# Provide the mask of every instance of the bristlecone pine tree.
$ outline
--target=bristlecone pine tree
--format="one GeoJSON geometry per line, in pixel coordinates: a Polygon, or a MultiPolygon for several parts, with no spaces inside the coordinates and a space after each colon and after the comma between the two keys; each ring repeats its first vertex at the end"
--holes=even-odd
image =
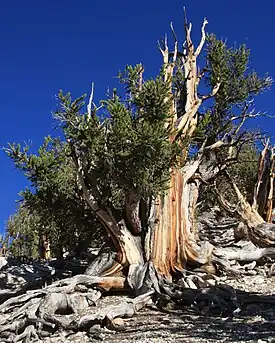
{"type": "MultiPolygon", "coordinates": [[[[256,116],[251,109],[252,98],[270,85],[270,77],[261,78],[248,70],[249,51],[243,46],[232,50],[212,35],[207,38],[207,49],[206,66],[200,72],[196,61],[202,50],[206,40],[205,29],[207,21],[202,24],[202,35],[200,44],[195,48],[191,39],[191,25],[185,23],[186,45],[181,52],[172,26],[172,30],[175,39],[174,50],[170,53],[166,37],[159,47],[163,57],[163,67],[159,76],[154,80],[143,81],[143,66],[128,67],[125,73],[120,75],[120,80],[125,85],[126,95],[123,100],[115,90],[108,100],[102,103],[106,112],[107,119],[101,122],[91,97],[86,113],[82,113],[84,96],[71,102],[70,94],[64,95],[60,92],[61,107],[55,115],[62,123],[66,139],[71,148],[72,157],[78,172],[78,179],[84,198],[110,235],[117,253],[115,260],[100,270],[91,265],[87,272],[91,275],[115,275],[120,271],[127,271],[127,282],[136,290],[142,285],[141,278],[149,264],[157,274],[170,279],[174,273],[183,271],[187,264],[195,265],[208,263],[211,258],[211,249],[206,245],[198,246],[196,239],[195,208],[198,197],[200,184],[210,182],[220,173],[226,173],[226,167],[237,158],[242,145],[250,138],[248,133],[241,129],[246,118],[256,116]],[[210,90],[208,95],[199,95],[198,90],[203,79],[210,90]],[[205,112],[202,106],[208,99],[210,104],[205,112]]],[[[241,218],[249,227],[253,228],[264,221],[257,211],[257,205],[250,206],[232,180],[232,185],[240,203],[238,209],[241,218]]]]}
{"type": "MultiPolygon", "coordinates": [[[[105,229],[112,241],[117,257],[103,266],[96,261],[86,272],[91,275],[115,275],[121,271],[126,272],[128,283],[135,289],[141,286],[139,275],[150,265],[159,275],[171,279],[172,275],[183,270],[189,264],[194,266],[211,262],[211,247],[197,244],[195,210],[201,184],[211,184],[220,173],[226,175],[238,199],[239,205],[233,210],[214,187],[220,203],[227,210],[238,215],[251,230],[264,222],[263,214],[266,210],[270,219],[270,208],[259,204],[260,188],[273,182],[261,182],[264,167],[261,161],[252,207],[247,201],[227,172],[227,167],[236,161],[245,143],[255,137],[241,128],[245,120],[262,114],[252,112],[253,97],[270,86],[272,80],[268,77],[261,78],[248,68],[249,50],[244,46],[232,49],[213,35],[206,37],[205,27],[208,23],[205,19],[201,30],[202,34],[200,43],[196,49],[191,39],[191,24],[185,23],[186,42],[181,52],[173,26],[174,48],[170,53],[166,37],[158,46],[163,58],[163,64],[159,77],[145,82],[143,78],[144,66],[127,67],[124,73],[119,73],[119,79],[125,86],[125,95],[122,99],[115,90],[99,109],[93,103],[93,91],[85,112],[85,95],[72,102],[70,94],[59,93],[60,107],[56,113],[56,118],[61,121],[64,132],[76,170],[78,186],[86,203],[105,229]],[[197,59],[206,44],[206,59],[204,68],[200,70],[197,65],[197,59]],[[199,86],[204,80],[203,89],[209,88],[209,94],[199,96],[199,86]],[[104,120],[100,119],[99,110],[103,111],[104,120]]],[[[19,168],[26,164],[16,145],[11,147],[9,153],[19,168]]],[[[267,188],[260,197],[262,202],[267,204],[267,188]]],[[[266,144],[263,160],[266,160],[270,146],[266,144]]],[[[38,173],[36,165],[36,171],[31,175],[34,179],[38,173]]]]}
{"type": "MultiPolygon", "coordinates": [[[[245,144],[258,136],[243,129],[245,119],[262,115],[253,111],[253,98],[271,85],[271,79],[267,77],[262,78],[248,68],[249,50],[244,46],[232,49],[213,35],[205,36],[207,21],[203,21],[200,44],[195,48],[191,38],[191,25],[185,20],[186,41],[182,49],[171,24],[174,41],[173,51],[169,51],[167,37],[158,45],[163,58],[163,65],[159,76],[154,79],[143,80],[144,69],[142,65],[127,67],[125,72],[119,75],[120,82],[125,85],[125,94],[122,98],[115,89],[99,108],[93,103],[93,90],[86,110],[84,96],[72,101],[70,94],[59,93],[60,104],[55,116],[61,123],[77,176],[77,185],[90,212],[94,214],[111,239],[115,255],[110,254],[108,260],[100,254],[87,270],[86,276],[93,277],[93,283],[105,289],[130,287],[137,295],[147,292],[168,293],[170,282],[187,268],[211,263],[212,247],[208,244],[198,244],[195,211],[201,185],[210,185],[224,208],[245,223],[252,239],[260,245],[274,245],[274,234],[270,231],[259,229],[259,224],[265,223],[263,216],[269,219],[273,193],[272,166],[268,160],[273,162],[270,145],[266,143],[266,150],[260,164],[258,179],[251,204],[242,194],[227,167],[236,162],[245,144]],[[215,186],[215,179],[221,174],[227,178],[229,186],[234,190],[237,201],[233,208],[215,186]],[[267,189],[261,194],[264,165],[268,164],[269,178],[267,189]],[[200,70],[196,61],[205,50],[205,66],[200,70]],[[201,96],[199,89],[205,94],[201,96]],[[260,205],[262,200],[266,205],[260,205]]],[[[9,155],[20,165],[18,148],[14,145],[9,148],[9,155]]],[[[139,298],[141,303],[149,298],[139,298]]],[[[85,318],[85,323],[92,319],[85,318]]]]}

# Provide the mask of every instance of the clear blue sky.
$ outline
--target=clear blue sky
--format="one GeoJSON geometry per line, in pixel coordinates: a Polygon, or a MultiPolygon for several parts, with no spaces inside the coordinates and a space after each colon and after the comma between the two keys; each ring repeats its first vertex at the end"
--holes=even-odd
{"type": "MultiPolygon", "coordinates": [[[[1,39],[0,56],[0,111],[1,115],[0,136],[0,146],[12,141],[21,142],[31,140],[35,149],[41,144],[44,136],[55,131],[50,112],[55,109],[56,103],[54,96],[60,88],[77,96],[89,91],[91,81],[95,81],[96,99],[103,98],[108,86],[114,86],[116,81],[112,78],[127,64],[135,64],[141,62],[145,65],[147,75],[154,74],[159,67],[161,61],[156,42],[164,33],[169,31],[169,23],[173,20],[178,36],[183,35],[183,5],[187,6],[188,18],[193,24],[193,33],[196,42],[200,33],[200,25],[205,16],[209,21],[208,32],[215,32],[219,37],[228,38],[228,42],[238,44],[246,42],[252,51],[252,67],[262,75],[266,72],[275,77],[274,46],[274,38],[275,34],[274,17],[275,4],[269,0],[197,0],[175,1],[151,0],[121,0],[117,1],[103,0],[12,0],[0,2],[0,35],[1,39]]],[[[11,162],[1,150],[0,187],[1,191],[0,202],[0,232],[4,231],[4,223],[16,207],[15,201],[19,190],[25,187],[26,182],[23,176],[15,170],[11,162]]],[[[273,89],[258,100],[258,105],[262,110],[275,113],[273,89]]],[[[272,121],[265,119],[259,123],[273,135],[272,121]]]]}

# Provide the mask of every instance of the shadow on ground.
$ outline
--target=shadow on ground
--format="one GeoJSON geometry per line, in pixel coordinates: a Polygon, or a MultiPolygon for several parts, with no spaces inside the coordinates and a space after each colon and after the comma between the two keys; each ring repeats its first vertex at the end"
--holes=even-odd
{"type": "Polygon", "coordinates": [[[247,298],[252,297],[253,302],[249,302],[241,304],[241,311],[235,316],[231,316],[225,317],[211,313],[211,309],[204,315],[196,313],[186,308],[165,310],[147,309],[141,312],[135,317],[126,320],[127,328],[124,332],[118,333],[114,336],[113,342],[161,342],[187,342],[192,343],[203,342],[207,343],[222,342],[275,342],[275,295],[256,295],[251,293],[247,293],[247,298]]]}

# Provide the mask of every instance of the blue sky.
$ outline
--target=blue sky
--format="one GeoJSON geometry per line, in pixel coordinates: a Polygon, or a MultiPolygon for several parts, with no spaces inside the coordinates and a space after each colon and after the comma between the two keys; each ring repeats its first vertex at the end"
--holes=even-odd
{"type": "MultiPolygon", "coordinates": [[[[165,32],[169,32],[169,23],[173,21],[178,36],[183,38],[183,5],[187,7],[188,18],[193,24],[194,41],[198,41],[201,23],[206,16],[209,21],[206,31],[216,33],[218,37],[228,38],[228,42],[239,44],[245,42],[251,49],[251,66],[262,75],[267,72],[275,78],[274,45],[275,27],[273,23],[275,6],[271,0],[262,0],[260,4],[255,0],[190,0],[182,1],[176,0],[168,2],[161,0],[121,0],[117,1],[103,0],[12,0],[0,2],[0,35],[1,39],[0,58],[0,146],[6,146],[8,142],[22,142],[31,140],[34,150],[42,143],[44,136],[55,133],[51,115],[56,106],[55,95],[61,87],[65,91],[71,91],[74,97],[90,91],[90,82],[95,82],[96,99],[103,98],[108,87],[115,86],[114,76],[127,64],[144,63],[147,76],[155,74],[160,65],[161,59],[156,42],[165,32]]],[[[0,187],[1,191],[0,202],[0,232],[3,232],[5,222],[10,214],[15,210],[18,191],[26,186],[26,179],[13,167],[12,163],[1,150],[0,187]]],[[[274,113],[274,88],[258,100],[257,105],[261,110],[274,113]]],[[[262,119],[258,124],[274,135],[272,120],[262,119]]]]}

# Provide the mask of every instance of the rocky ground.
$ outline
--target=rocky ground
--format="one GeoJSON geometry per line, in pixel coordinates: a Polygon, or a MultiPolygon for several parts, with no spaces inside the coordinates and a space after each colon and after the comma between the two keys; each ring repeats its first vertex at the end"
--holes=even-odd
{"type": "MultiPolygon", "coordinates": [[[[260,343],[269,342],[275,342],[275,303],[258,303],[242,304],[241,311],[234,316],[216,315],[212,314],[211,310],[206,314],[200,314],[196,310],[188,308],[174,308],[170,305],[164,309],[160,310],[152,306],[141,311],[134,317],[126,319],[118,319],[116,328],[101,328],[95,324],[91,329],[89,335],[85,332],[73,333],[63,336],[57,333],[49,337],[45,337],[44,342],[50,343],[65,342],[77,342],[81,343],[88,342],[125,343],[129,342],[142,343],[168,343],[173,342],[204,343],[237,342],[241,343],[256,342],[260,343]]],[[[228,278],[220,281],[247,292],[257,292],[264,294],[268,297],[274,295],[274,287],[275,277],[268,278],[259,275],[253,276],[243,276],[238,280],[228,278]]],[[[102,299],[99,306],[104,306],[117,303],[121,301],[123,297],[113,295],[102,299]]]]}
{"type": "MultiPolygon", "coordinates": [[[[5,334],[6,330],[3,325],[7,323],[6,318],[20,309],[20,304],[0,310],[0,331],[6,342],[75,343],[97,342],[116,343],[167,343],[171,342],[210,343],[231,342],[260,343],[275,342],[275,276],[274,251],[270,249],[259,249],[247,242],[234,243],[234,230],[228,227],[228,223],[222,223],[221,228],[211,237],[208,230],[200,229],[205,240],[217,246],[221,246],[226,248],[216,250],[217,256],[231,256],[228,260],[228,264],[219,277],[197,270],[195,275],[200,275],[210,288],[218,284],[223,284],[231,286],[239,291],[236,296],[247,293],[249,301],[245,302],[245,296],[235,312],[216,313],[211,307],[197,304],[185,307],[178,307],[170,302],[165,306],[158,308],[154,305],[147,306],[131,318],[115,318],[111,323],[102,325],[94,324],[88,331],[78,332],[67,330],[52,332],[39,330],[39,325],[29,325],[29,329],[40,333],[40,340],[36,334],[30,334],[31,339],[19,340],[13,339],[9,333],[5,334]],[[234,273],[230,277],[230,271],[240,271],[239,277],[234,273]]],[[[23,292],[28,284],[28,289],[46,289],[55,280],[60,280],[85,271],[87,266],[86,261],[68,260],[65,270],[60,270],[53,264],[37,262],[20,262],[10,259],[8,263],[4,258],[0,259],[0,305],[7,299],[23,292]]],[[[113,305],[129,300],[129,296],[108,293],[97,302],[97,306],[89,306],[86,314],[92,314],[113,305]]],[[[70,314],[63,314],[61,316],[70,322],[70,314]]],[[[191,288],[196,285],[192,282],[185,286],[191,288]]],[[[83,290],[79,289],[79,296],[83,290]]],[[[94,292],[90,288],[87,292],[94,292]]],[[[28,310],[28,305],[24,310],[28,310]]]]}

